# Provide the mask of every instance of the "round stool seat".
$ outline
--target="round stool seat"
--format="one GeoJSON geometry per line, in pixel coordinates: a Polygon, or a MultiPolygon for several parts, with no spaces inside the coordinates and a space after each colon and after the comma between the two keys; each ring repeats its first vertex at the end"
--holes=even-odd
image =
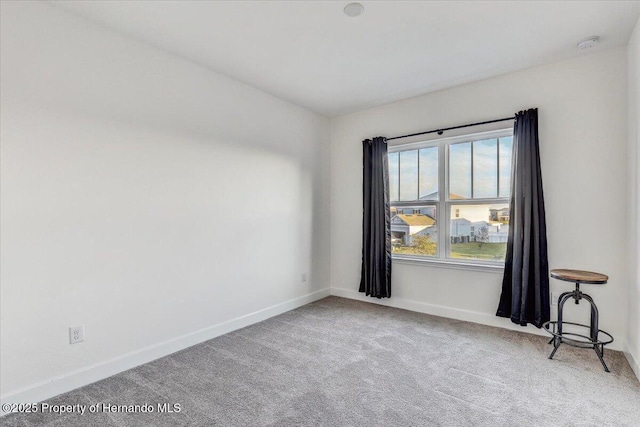
{"type": "Polygon", "coordinates": [[[556,279],[575,283],[594,284],[606,284],[608,280],[608,276],[606,275],[594,272],[568,269],[555,269],[550,271],[550,276],[556,279]]]}

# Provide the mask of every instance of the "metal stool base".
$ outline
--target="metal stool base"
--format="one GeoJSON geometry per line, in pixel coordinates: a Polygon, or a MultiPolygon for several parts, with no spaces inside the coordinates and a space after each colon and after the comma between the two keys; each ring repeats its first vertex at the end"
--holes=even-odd
{"type": "Polygon", "coordinates": [[[581,292],[579,288],[579,283],[576,283],[576,289],[573,291],[562,293],[558,302],[558,320],[545,322],[543,325],[546,331],[553,335],[548,344],[554,343],[554,347],[548,358],[552,359],[555,354],[562,343],[581,348],[592,348],[596,353],[605,371],[610,372],[604,360],[604,346],[609,343],[613,342],[613,337],[607,332],[598,329],[598,321],[599,319],[597,307],[590,296],[581,292]],[[589,326],[571,322],[563,322],[563,309],[565,302],[573,298],[578,305],[581,299],[587,300],[591,306],[591,321],[589,326]],[[563,325],[573,325],[589,329],[589,336],[579,334],[571,332],[563,332],[563,325]],[[605,334],[609,339],[604,341],[598,339],[599,333],[605,334]],[[549,328],[553,324],[553,331],[549,328]]]}
{"type": "MultiPolygon", "coordinates": [[[[554,335],[548,343],[554,343],[554,348],[548,358],[551,360],[562,343],[576,347],[583,348],[592,348],[596,353],[605,371],[610,372],[604,360],[604,346],[612,342],[613,338],[608,332],[601,330],[597,332],[605,335],[609,338],[603,341],[599,340],[594,341],[588,336],[570,332],[563,332],[561,336],[556,330],[558,323],[557,321],[544,322],[543,326],[546,331],[554,335]],[[552,325],[553,330],[549,329],[552,325]]],[[[572,325],[590,329],[587,325],[564,321],[563,325],[572,325]]]]}

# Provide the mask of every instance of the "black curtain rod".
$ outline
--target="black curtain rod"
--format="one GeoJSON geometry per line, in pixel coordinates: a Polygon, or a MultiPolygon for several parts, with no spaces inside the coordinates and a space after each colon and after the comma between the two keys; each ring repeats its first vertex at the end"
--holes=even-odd
{"type": "Polygon", "coordinates": [[[402,136],[398,136],[386,139],[387,141],[404,138],[415,136],[428,134],[435,133],[442,135],[444,131],[452,130],[457,129],[475,126],[494,123],[503,121],[514,120],[515,116],[511,117],[498,119],[487,121],[481,122],[462,125],[451,127],[438,129],[422,132],[404,135],[402,136]]]}

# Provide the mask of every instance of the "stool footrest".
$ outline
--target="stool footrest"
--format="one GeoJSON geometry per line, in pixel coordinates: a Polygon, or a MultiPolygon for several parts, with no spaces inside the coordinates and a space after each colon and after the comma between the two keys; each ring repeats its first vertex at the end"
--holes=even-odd
{"type": "MultiPolygon", "coordinates": [[[[597,334],[604,334],[609,338],[605,340],[593,340],[588,336],[572,332],[567,332],[563,331],[561,334],[555,331],[555,326],[559,322],[555,321],[548,321],[542,325],[545,330],[554,336],[561,339],[569,345],[584,348],[591,348],[596,345],[607,345],[614,341],[612,335],[605,331],[599,329],[597,334]],[[554,332],[549,328],[553,325],[554,327],[554,332]],[[571,338],[566,335],[572,336],[578,338],[571,338]]],[[[562,325],[571,325],[581,327],[590,330],[590,326],[577,323],[564,321],[562,325]]]]}

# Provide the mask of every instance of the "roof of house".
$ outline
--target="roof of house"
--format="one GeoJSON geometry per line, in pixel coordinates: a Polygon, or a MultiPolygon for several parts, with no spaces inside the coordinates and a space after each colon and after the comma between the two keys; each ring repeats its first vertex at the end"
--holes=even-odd
{"type": "MultiPolygon", "coordinates": [[[[423,196],[418,199],[420,200],[437,200],[438,198],[438,191],[431,193],[423,196]]],[[[454,193],[450,193],[449,198],[449,200],[461,200],[466,199],[468,198],[454,193]]]]}
{"type": "Polygon", "coordinates": [[[435,220],[428,215],[418,214],[399,214],[395,216],[400,219],[408,225],[411,226],[430,226],[435,224],[435,220]]]}
{"type": "Polygon", "coordinates": [[[438,198],[438,191],[419,197],[419,200],[437,200],[438,198]]]}
{"type": "Polygon", "coordinates": [[[456,219],[451,219],[451,222],[454,223],[460,222],[463,223],[469,224],[472,222],[465,218],[454,218],[456,219]]]}

